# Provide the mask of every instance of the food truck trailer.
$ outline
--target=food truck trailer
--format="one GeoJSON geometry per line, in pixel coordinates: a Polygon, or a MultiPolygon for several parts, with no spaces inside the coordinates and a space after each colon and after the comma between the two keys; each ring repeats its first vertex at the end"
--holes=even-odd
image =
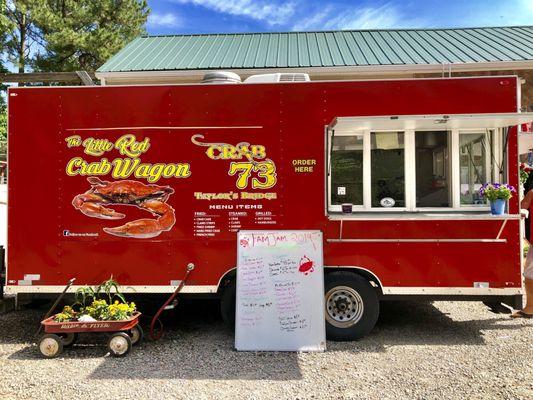
{"type": "Polygon", "coordinates": [[[389,299],[430,300],[474,300],[520,306],[522,291],[521,224],[518,195],[511,198],[505,215],[493,215],[478,191],[484,182],[506,182],[518,188],[518,125],[533,120],[532,114],[520,113],[520,80],[515,76],[361,81],[67,87],[25,87],[9,89],[8,230],[6,293],[37,296],[61,292],[68,279],[77,278],[72,291],[80,285],[95,285],[113,275],[127,294],[172,293],[183,278],[188,264],[196,266],[181,293],[220,297],[223,317],[231,322],[235,312],[236,240],[238,230],[319,230],[323,232],[327,336],[331,339],[352,340],[369,333],[378,318],[380,301],[389,299]]]}

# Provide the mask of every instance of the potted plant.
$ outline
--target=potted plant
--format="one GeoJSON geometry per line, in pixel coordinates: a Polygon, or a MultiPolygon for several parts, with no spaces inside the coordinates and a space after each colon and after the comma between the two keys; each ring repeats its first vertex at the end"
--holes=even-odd
{"type": "Polygon", "coordinates": [[[520,182],[523,186],[527,180],[528,179],[530,174],[533,169],[533,168],[529,166],[530,165],[524,163],[520,163],[519,165],[520,173],[520,182]]]}
{"type": "Polygon", "coordinates": [[[481,188],[479,192],[481,196],[489,200],[491,209],[491,213],[494,215],[503,215],[505,212],[505,208],[507,200],[511,198],[516,191],[514,187],[510,185],[506,184],[494,183],[485,183],[481,188]]]}

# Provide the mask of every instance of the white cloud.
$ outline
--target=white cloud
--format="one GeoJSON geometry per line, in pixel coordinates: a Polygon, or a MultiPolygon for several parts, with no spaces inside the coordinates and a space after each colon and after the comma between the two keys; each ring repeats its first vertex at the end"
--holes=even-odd
{"type": "Polygon", "coordinates": [[[180,19],[176,14],[170,13],[161,14],[157,13],[151,13],[148,17],[147,25],[153,27],[165,27],[174,28],[182,25],[181,17],[180,19]]]}
{"type": "Polygon", "coordinates": [[[401,20],[400,16],[395,8],[386,4],[376,8],[368,7],[352,10],[342,13],[327,21],[325,25],[326,29],[363,29],[388,28],[397,27],[401,20]]]}
{"type": "Polygon", "coordinates": [[[292,1],[279,3],[267,0],[174,0],[182,4],[190,4],[203,7],[220,13],[224,13],[236,16],[242,16],[256,20],[265,22],[270,25],[281,25],[287,23],[295,13],[295,5],[292,1]]]}
{"type": "Polygon", "coordinates": [[[407,17],[395,6],[391,3],[385,3],[380,6],[374,7],[353,7],[349,9],[329,6],[318,10],[309,17],[295,22],[293,25],[293,30],[310,30],[314,29],[319,30],[356,29],[384,29],[391,28],[422,27],[427,26],[427,22],[417,19],[407,17]]]}
{"type": "Polygon", "coordinates": [[[316,12],[309,17],[299,20],[293,25],[292,30],[295,31],[302,31],[314,29],[321,29],[324,25],[325,20],[330,17],[331,13],[334,11],[334,7],[330,5],[316,12]]]}

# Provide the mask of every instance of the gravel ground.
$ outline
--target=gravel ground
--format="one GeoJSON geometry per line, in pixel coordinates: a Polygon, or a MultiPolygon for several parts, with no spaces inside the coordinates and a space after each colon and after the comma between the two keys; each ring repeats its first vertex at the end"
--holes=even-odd
{"type": "Polygon", "coordinates": [[[40,358],[32,335],[44,310],[24,310],[0,315],[0,398],[39,399],[105,398],[110,399],[308,399],[391,399],[408,398],[431,399],[533,399],[533,320],[511,320],[508,316],[491,314],[481,303],[438,302],[433,304],[415,303],[385,303],[377,326],[371,336],[357,342],[345,343],[328,342],[328,350],[323,353],[241,353],[233,350],[233,334],[223,327],[216,313],[216,306],[208,301],[189,306],[175,317],[163,339],[158,342],[146,341],[121,360],[106,356],[105,337],[83,336],[79,345],[65,351],[60,358],[49,360],[40,358]]]}

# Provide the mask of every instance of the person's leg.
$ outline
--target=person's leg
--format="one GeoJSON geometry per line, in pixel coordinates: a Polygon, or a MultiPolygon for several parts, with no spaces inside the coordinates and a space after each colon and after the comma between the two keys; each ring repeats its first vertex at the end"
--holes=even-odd
{"type": "Polygon", "coordinates": [[[530,248],[528,252],[527,257],[525,261],[524,274],[524,284],[526,299],[526,305],[523,309],[512,314],[511,317],[516,318],[524,317],[533,316],[533,244],[530,244],[530,248]]]}
{"type": "Polygon", "coordinates": [[[526,304],[522,311],[527,314],[533,315],[533,280],[527,277],[524,281],[525,285],[526,299],[526,304]]]}
{"type": "Polygon", "coordinates": [[[526,299],[526,304],[523,309],[512,314],[511,317],[516,318],[533,316],[533,245],[530,245],[530,249],[527,256],[525,263],[524,274],[524,284],[526,299]]]}

